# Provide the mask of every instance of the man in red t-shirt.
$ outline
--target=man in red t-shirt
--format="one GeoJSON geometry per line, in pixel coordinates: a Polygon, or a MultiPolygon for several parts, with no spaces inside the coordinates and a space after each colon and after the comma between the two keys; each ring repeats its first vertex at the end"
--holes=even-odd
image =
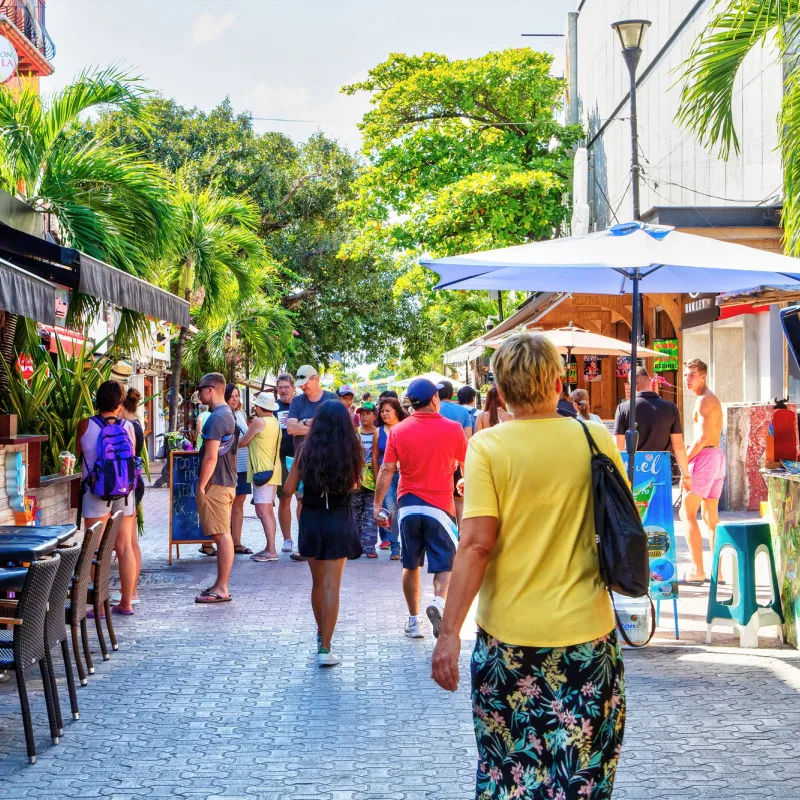
{"type": "Polygon", "coordinates": [[[453,474],[457,466],[464,468],[467,440],[462,426],[439,415],[438,387],[427,379],[417,379],[408,386],[407,396],[414,410],[413,415],[395,426],[390,433],[377,483],[374,500],[374,512],[378,522],[383,500],[399,462],[401,470],[398,491],[398,516],[402,553],[403,574],[402,585],[409,611],[409,619],[404,632],[411,638],[423,638],[419,614],[421,590],[420,568],[427,552],[429,573],[434,573],[434,599],[427,605],[426,612],[432,624],[434,636],[438,635],[458,539],[453,492],[453,474]]]}

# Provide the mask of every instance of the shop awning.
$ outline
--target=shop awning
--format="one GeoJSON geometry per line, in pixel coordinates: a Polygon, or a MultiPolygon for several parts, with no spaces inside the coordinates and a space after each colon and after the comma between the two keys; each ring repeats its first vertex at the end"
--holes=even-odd
{"type": "Polygon", "coordinates": [[[55,325],[55,287],[47,281],[0,258],[0,309],[40,322],[55,325]]]}
{"type": "Polygon", "coordinates": [[[79,280],[78,291],[109,302],[121,307],[136,311],[158,320],[162,320],[186,327],[190,324],[189,304],[171,293],[158,288],[147,282],[123,272],[97,259],[79,252],[79,280]]]}
{"type": "Polygon", "coordinates": [[[742,305],[766,305],[785,302],[794,303],[800,301],[800,292],[796,285],[762,285],[738,291],[724,293],[717,296],[716,305],[722,307],[742,305]]]}
{"type": "MultiPolygon", "coordinates": [[[[0,257],[10,264],[44,280],[81,292],[124,308],[139,312],[155,319],[183,326],[189,326],[189,304],[183,299],[75,249],[61,246],[45,239],[14,228],[0,220],[0,257]]],[[[42,317],[36,317],[37,321],[46,322],[42,317]]]]}

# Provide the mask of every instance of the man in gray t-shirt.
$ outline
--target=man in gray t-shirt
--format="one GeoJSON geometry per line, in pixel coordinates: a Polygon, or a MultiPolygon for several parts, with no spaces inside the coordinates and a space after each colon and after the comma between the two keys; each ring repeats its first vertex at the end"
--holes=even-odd
{"type": "Polygon", "coordinates": [[[196,493],[196,501],[203,533],[212,538],[216,547],[217,563],[217,578],[214,584],[200,593],[194,600],[198,603],[207,604],[231,601],[228,585],[234,558],[234,549],[231,531],[231,512],[234,500],[237,479],[236,470],[236,453],[238,434],[235,417],[224,399],[225,383],[224,376],[218,373],[209,373],[202,378],[197,390],[201,403],[207,403],[212,410],[202,429],[203,443],[200,452],[200,463],[196,493]]]}
{"type": "Polygon", "coordinates": [[[321,389],[318,372],[307,364],[298,369],[296,376],[296,386],[301,389],[302,393],[292,399],[287,417],[286,431],[293,436],[295,448],[295,457],[299,457],[299,450],[305,442],[306,437],[310,430],[313,418],[321,404],[329,400],[337,400],[336,394],[321,389]]]}

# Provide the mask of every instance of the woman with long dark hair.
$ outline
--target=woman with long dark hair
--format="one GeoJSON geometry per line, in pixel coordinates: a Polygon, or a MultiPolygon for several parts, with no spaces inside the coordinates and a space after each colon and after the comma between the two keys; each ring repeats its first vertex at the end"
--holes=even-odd
{"type": "MultiPolygon", "coordinates": [[[[375,444],[372,461],[375,466],[376,473],[382,463],[390,432],[397,424],[408,418],[408,414],[404,410],[397,398],[387,395],[380,398],[378,405],[378,412],[382,425],[379,429],[377,440],[375,444]]],[[[391,515],[389,528],[380,528],[381,542],[380,549],[390,549],[390,560],[400,561],[399,522],[397,518],[397,491],[399,483],[400,471],[396,470],[392,482],[383,501],[383,508],[391,515]]]]}
{"type": "Polygon", "coordinates": [[[486,396],[484,403],[484,411],[477,417],[476,428],[476,433],[484,429],[493,427],[500,423],[506,422],[511,420],[514,416],[507,409],[505,402],[498,392],[497,387],[492,385],[486,396]]]}
{"type": "Polygon", "coordinates": [[[322,667],[335,666],[341,661],[331,650],[331,641],[338,616],[340,587],[345,561],[363,554],[352,515],[350,494],[360,486],[364,458],[362,446],[348,410],[341,402],[335,400],[322,403],[314,417],[314,423],[298,458],[293,461],[284,489],[291,496],[303,482],[303,504],[298,523],[299,528],[298,551],[308,562],[312,577],[312,607],[317,625],[318,664],[322,667]]]}

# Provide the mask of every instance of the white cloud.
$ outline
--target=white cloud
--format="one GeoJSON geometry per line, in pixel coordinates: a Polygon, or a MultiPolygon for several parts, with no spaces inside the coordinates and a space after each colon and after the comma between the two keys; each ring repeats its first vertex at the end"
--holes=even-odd
{"type": "Polygon", "coordinates": [[[203,12],[194,20],[191,31],[192,43],[194,48],[216,40],[229,28],[233,25],[236,20],[236,15],[232,13],[227,13],[218,17],[213,16],[210,12],[203,12]]]}
{"type": "Polygon", "coordinates": [[[244,98],[246,107],[256,116],[269,117],[290,117],[309,113],[311,108],[311,91],[306,87],[275,86],[267,82],[260,82],[247,91],[244,98]]]}

